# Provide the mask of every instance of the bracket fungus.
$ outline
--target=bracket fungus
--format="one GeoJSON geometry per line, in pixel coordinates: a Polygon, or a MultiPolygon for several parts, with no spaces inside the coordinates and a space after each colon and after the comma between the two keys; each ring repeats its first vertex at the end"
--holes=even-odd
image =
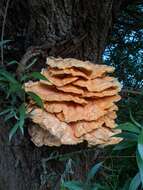
{"type": "Polygon", "coordinates": [[[121,89],[121,85],[116,78],[108,76],[108,73],[112,73],[114,71],[114,67],[103,65],[97,65],[87,61],[82,61],[71,58],[61,59],[63,58],[47,58],[47,68],[41,70],[41,72],[49,81],[42,80],[35,82],[30,81],[24,84],[25,91],[36,93],[43,101],[44,109],[37,107],[33,101],[28,101],[29,116],[35,125],[29,127],[29,133],[33,142],[36,146],[48,145],[49,146],[72,145],[87,141],[89,146],[98,145],[106,146],[105,145],[118,143],[121,139],[112,136],[120,132],[119,130],[114,130],[115,126],[116,112],[118,108],[116,104],[120,99],[119,93],[121,89]]]}

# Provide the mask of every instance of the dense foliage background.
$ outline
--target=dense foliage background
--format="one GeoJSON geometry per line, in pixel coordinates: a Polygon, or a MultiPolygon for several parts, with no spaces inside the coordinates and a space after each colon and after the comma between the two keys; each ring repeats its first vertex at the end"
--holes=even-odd
{"type": "MultiPolygon", "coordinates": [[[[101,49],[102,60],[105,64],[112,65],[116,68],[115,75],[124,86],[121,93],[122,99],[119,104],[119,109],[117,122],[119,128],[123,130],[119,136],[123,137],[123,141],[117,145],[101,149],[96,147],[92,148],[87,148],[85,144],[74,147],[49,148],[45,147],[38,149],[30,142],[26,127],[28,123],[26,116],[25,100],[29,95],[36,101],[39,106],[42,106],[41,100],[34,94],[25,94],[22,85],[25,81],[33,78],[39,80],[42,76],[38,73],[45,63],[45,58],[50,55],[66,57],[77,57],[83,59],[90,59],[95,62],[101,60],[96,58],[85,49],[86,54],[82,54],[79,49],[84,48],[85,44],[81,46],[82,40],[86,41],[86,35],[79,30],[76,35],[74,28],[72,35],[67,36],[68,30],[71,31],[70,24],[71,19],[69,11],[69,19],[62,21],[63,25],[69,26],[64,31],[64,27],[60,30],[56,20],[50,30],[45,29],[46,16],[51,16],[55,12],[53,17],[58,20],[55,15],[59,9],[53,10],[51,1],[47,1],[47,5],[44,1],[32,1],[17,1],[2,1],[0,7],[1,39],[0,46],[1,50],[0,73],[0,116],[1,120],[0,141],[2,147],[9,146],[13,149],[8,149],[6,154],[1,152],[1,159],[0,168],[2,171],[0,174],[0,189],[5,190],[13,190],[11,184],[11,189],[7,186],[6,181],[10,175],[13,179],[15,171],[20,176],[21,180],[25,179],[26,173],[33,172],[30,177],[31,183],[30,190],[48,189],[52,190],[56,189],[65,190],[137,190],[142,189],[143,183],[143,86],[143,5],[142,1],[125,1],[115,18],[113,14],[113,25],[108,30],[108,36],[106,39],[106,46],[101,48],[104,52],[101,49]],[[7,174],[6,167],[1,163],[5,163],[10,166],[9,171],[14,169],[14,173],[7,174]],[[12,161],[8,157],[12,156],[9,151],[13,151],[12,155],[16,157],[13,162],[13,166],[7,163],[12,161]],[[18,150],[29,150],[24,155],[18,150]],[[22,175],[19,168],[26,168],[22,175]],[[49,13],[45,8],[49,6],[49,13]],[[47,31],[46,37],[43,32],[47,31]],[[30,154],[34,155],[33,159],[30,154]]],[[[87,32],[91,31],[94,20],[93,14],[88,15],[88,19],[81,17],[85,8],[80,7],[80,13],[74,1],[75,17],[79,13],[80,17],[85,21],[87,32]]],[[[79,28],[84,28],[82,23],[79,28]]],[[[68,3],[62,3],[68,7],[68,3]]],[[[24,183],[30,183],[27,179],[24,183]]],[[[89,32],[87,36],[93,35],[89,32]]],[[[64,14],[62,7],[60,7],[64,14]]]]}

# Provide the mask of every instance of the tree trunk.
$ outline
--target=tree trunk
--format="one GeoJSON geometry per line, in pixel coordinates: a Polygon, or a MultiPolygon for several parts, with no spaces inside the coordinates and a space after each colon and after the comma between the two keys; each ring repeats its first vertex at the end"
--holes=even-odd
{"type": "Polygon", "coordinates": [[[120,8],[127,0],[62,0],[57,1],[55,0],[24,0],[26,1],[14,0],[16,1],[11,1],[7,17],[6,32],[8,37],[12,34],[16,41],[16,45],[20,48],[22,52],[27,49],[31,45],[37,48],[37,46],[45,50],[46,55],[66,57],[74,57],[80,59],[86,60],[90,60],[96,63],[101,63],[102,59],[102,54],[105,48],[108,35],[112,28],[113,22],[117,16],[119,12],[120,8]]]}
{"type": "MultiPolygon", "coordinates": [[[[30,0],[24,1],[16,0],[11,2],[8,11],[6,30],[5,35],[9,36],[12,34],[15,39],[19,39],[18,36],[22,36],[22,41],[17,41],[18,46],[20,51],[24,51],[31,45],[36,49],[41,49],[45,57],[50,56],[73,57],[84,60],[90,60],[96,63],[101,63],[102,59],[102,55],[105,48],[107,39],[110,31],[111,31],[114,19],[119,11],[122,3],[126,1],[120,0],[43,0],[30,0]]],[[[41,162],[44,157],[48,157],[53,150],[64,151],[70,152],[72,150],[77,148],[70,148],[66,149],[67,147],[55,149],[47,148],[49,147],[36,148],[30,141],[27,136],[23,137],[17,134],[12,143],[8,143],[8,138],[7,126],[0,128],[0,190],[40,190],[48,189],[47,184],[50,182],[46,182],[42,186],[42,166],[41,162]]],[[[53,188],[49,190],[59,189],[59,186],[53,188]]]]}

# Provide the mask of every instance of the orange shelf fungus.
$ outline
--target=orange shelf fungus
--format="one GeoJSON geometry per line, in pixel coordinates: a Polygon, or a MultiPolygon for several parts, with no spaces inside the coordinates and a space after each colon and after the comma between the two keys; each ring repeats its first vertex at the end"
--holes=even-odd
{"type": "Polygon", "coordinates": [[[106,145],[118,143],[121,139],[112,136],[120,132],[120,131],[114,129],[116,125],[115,120],[117,116],[115,112],[119,109],[116,104],[120,99],[119,93],[121,89],[121,85],[116,78],[108,76],[108,73],[114,72],[114,67],[103,65],[97,65],[87,61],[82,61],[71,58],[61,59],[63,58],[47,58],[47,68],[42,69],[41,73],[49,80],[48,81],[42,80],[35,82],[30,81],[25,84],[25,90],[36,93],[43,101],[44,109],[38,108],[33,101],[29,101],[29,116],[36,125],[30,126],[29,129],[29,133],[33,142],[36,146],[40,146],[44,145],[51,146],[69,145],[73,145],[86,141],[90,147],[91,146],[99,145],[106,146],[106,145]]]}

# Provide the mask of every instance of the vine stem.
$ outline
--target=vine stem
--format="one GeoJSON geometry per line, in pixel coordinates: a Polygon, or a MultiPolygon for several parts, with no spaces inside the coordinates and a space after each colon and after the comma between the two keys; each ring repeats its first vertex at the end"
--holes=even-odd
{"type": "Polygon", "coordinates": [[[1,47],[1,64],[4,65],[4,52],[3,43],[5,30],[6,20],[8,9],[10,1],[11,0],[7,0],[5,9],[3,21],[2,26],[1,39],[2,44],[1,47]]]}

